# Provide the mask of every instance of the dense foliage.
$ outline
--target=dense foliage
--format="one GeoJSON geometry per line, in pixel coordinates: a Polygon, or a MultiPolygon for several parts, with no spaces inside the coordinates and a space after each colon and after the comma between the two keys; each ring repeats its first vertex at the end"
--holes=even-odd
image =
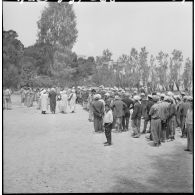
{"type": "Polygon", "coordinates": [[[50,87],[54,85],[63,86],[84,85],[92,86],[97,85],[128,87],[136,87],[147,86],[154,90],[181,90],[182,87],[188,90],[192,88],[192,61],[188,58],[184,61],[183,56],[181,51],[175,49],[170,55],[161,51],[155,56],[149,54],[146,47],[142,47],[139,52],[136,48],[131,48],[130,53],[121,55],[115,63],[112,59],[112,53],[109,49],[105,49],[100,56],[80,57],[72,51],[73,46],[76,42],[78,32],[76,28],[76,17],[72,6],[64,2],[60,4],[56,3],[48,3],[48,6],[43,11],[40,19],[37,23],[38,27],[38,37],[37,41],[34,45],[24,48],[15,31],[11,30],[7,31],[3,31],[3,86],[16,88],[24,85],[38,87],[50,87]],[[182,69],[184,66],[184,72],[182,69]]]}

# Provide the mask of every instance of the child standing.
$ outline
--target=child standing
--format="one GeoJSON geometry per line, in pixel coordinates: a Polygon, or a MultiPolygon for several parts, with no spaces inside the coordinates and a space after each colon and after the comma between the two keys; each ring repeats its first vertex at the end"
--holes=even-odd
{"type": "Polygon", "coordinates": [[[105,106],[105,112],[103,120],[105,131],[105,135],[107,140],[108,141],[104,143],[104,146],[108,146],[112,145],[111,140],[111,132],[112,128],[113,118],[112,110],[111,110],[109,105],[107,103],[105,106]]]}

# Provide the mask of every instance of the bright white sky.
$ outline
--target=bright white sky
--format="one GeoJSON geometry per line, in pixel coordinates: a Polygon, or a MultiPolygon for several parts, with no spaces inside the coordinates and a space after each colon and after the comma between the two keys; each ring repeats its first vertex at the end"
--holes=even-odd
{"type": "MultiPolygon", "coordinates": [[[[182,50],[185,59],[188,57],[192,58],[192,2],[158,2],[151,2],[143,3],[145,2],[109,3],[93,3],[80,3],[74,2],[74,8],[77,19],[78,39],[73,49],[78,55],[95,56],[93,57],[101,55],[103,50],[107,48],[113,53],[113,59],[116,60],[121,54],[129,54],[132,47],[134,47],[139,50],[145,45],[150,54],[156,55],[161,50],[170,54],[175,49],[182,50]]],[[[36,23],[41,16],[41,12],[46,5],[46,3],[40,2],[19,3],[15,2],[3,2],[3,24],[4,30],[14,29],[18,34],[19,38],[26,47],[34,44],[36,40],[37,30],[37,25],[36,23]]]]}

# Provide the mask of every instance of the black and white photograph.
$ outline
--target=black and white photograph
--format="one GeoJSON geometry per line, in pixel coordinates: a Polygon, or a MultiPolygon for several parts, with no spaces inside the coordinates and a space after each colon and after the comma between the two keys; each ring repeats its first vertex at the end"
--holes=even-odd
{"type": "Polygon", "coordinates": [[[93,0],[86,2],[79,0],[66,1],[62,0],[51,1],[47,0],[20,0],[11,2],[2,1],[2,153],[2,194],[39,193],[194,193],[194,119],[193,115],[194,103],[194,73],[193,44],[194,40],[193,1],[155,1],[148,2],[140,1],[118,2],[114,0],[93,0]]]}

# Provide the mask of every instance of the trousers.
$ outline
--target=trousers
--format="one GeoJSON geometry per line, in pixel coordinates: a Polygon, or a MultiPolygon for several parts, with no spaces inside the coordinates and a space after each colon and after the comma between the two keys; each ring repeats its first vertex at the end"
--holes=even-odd
{"type": "Polygon", "coordinates": [[[133,132],[133,135],[139,135],[140,133],[140,131],[141,119],[135,119],[133,120],[132,120],[131,124],[133,132]]]}
{"type": "Polygon", "coordinates": [[[128,130],[129,126],[129,118],[131,117],[127,116],[123,116],[122,118],[122,122],[123,130],[126,130],[124,129],[128,130]]]}
{"type": "Polygon", "coordinates": [[[192,153],[193,151],[193,144],[194,140],[193,133],[193,125],[192,124],[188,124],[186,125],[187,135],[187,149],[189,149],[192,153]]]}
{"type": "Polygon", "coordinates": [[[167,123],[167,121],[165,120],[161,120],[161,136],[160,140],[163,141],[165,141],[166,137],[167,123]]]}
{"type": "Polygon", "coordinates": [[[160,142],[161,128],[161,120],[159,119],[152,119],[151,122],[151,131],[153,140],[155,144],[161,143],[160,142]]]}
{"type": "Polygon", "coordinates": [[[103,133],[103,119],[94,115],[94,126],[95,132],[99,132],[102,131],[103,133]]]}
{"type": "MultiPolygon", "coordinates": [[[[146,127],[147,129],[148,122],[151,123],[150,119],[146,118],[145,117],[144,122],[143,133],[147,132],[146,131],[146,127]]],[[[150,123],[149,132],[151,131],[151,125],[150,123]]]]}
{"type": "Polygon", "coordinates": [[[184,116],[182,117],[181,118],[181,126],[182,136],[186,136],[187,134],[187,132],[185,126],[185,121],[186,117],[184,116]]]}
{"type": "Polygon", "coordinates": [[[105,130],[105,135],[108,143],[111,144],[111,135],[112,127],[112,123],[106,123],[104,124],[105,130]]]}

